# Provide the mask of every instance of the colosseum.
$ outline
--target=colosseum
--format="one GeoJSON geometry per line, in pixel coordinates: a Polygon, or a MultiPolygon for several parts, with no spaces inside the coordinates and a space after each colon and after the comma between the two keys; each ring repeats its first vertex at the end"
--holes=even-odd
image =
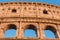
{"type": "Polygon", "coordinates": [[[0,40],[60,40],[60,6],[58,6],[50,4],[37,2],[11,2],[1,3],[0,1],[0,40]],[[8,29],[13,29],[17,30],[16,33],[16,37],[14,38],[4,38],[5,31],[10,30],[8,29]],[[36,33],[36,37],[35,38],[31,37],[33,38],[25,37],[24,36],[24,31],[27,29],[31,29],[35,31],[36,33]],[[54,33],[55,37],[55,38],[50,39],[52,38],[46,38],[44,32],[44,30],[50,30],[54,33]]]}

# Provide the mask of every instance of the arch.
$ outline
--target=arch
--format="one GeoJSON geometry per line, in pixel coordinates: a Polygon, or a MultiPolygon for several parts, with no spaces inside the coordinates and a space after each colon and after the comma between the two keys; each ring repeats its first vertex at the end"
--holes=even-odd
{"type": "Polygon", "coordinates": [[[43,11],[43,14],[48,14],[48,12],[45,8],[43,11]]]}
{"type": "Polygon", "coordinates": [[[27,25],[25,30],[24,31],[24,37],[33,37],[37,37],[37,30],[36,26],[35,26],[31,24],[29,25],[27,25]],[[32,36],[32,35],[33,35],[34,36],[32,36]]]}
{"type": "Polygon", "coordinates": [[[57,38],[58,37],[57,34],[56,28],[54,28],[54,27],[49,25],[48,27],[47,25],[44,31],[45,33],[45,37],[47,38],[57,38]],[[46,35],[46,33],[47,33],[47,34],[46,35]],[[49,37],[47,37],[47,36],[48,36],[49,37]]]}
{"type": "Polygon", "coordinates": [[[14,24],[8,24],[8,29],[15,29],[16,31],[17,27],[15,24],[14,24]]]}
{"type": "Polygon", "coordinates": [[[16,37],[16,33],[17,27],[15,24],[10,24],[6,25],[8,26],[5,32],[4,37],[5,38],[12,37],[16,37]]]}
{"type": "Polygon", "coordinates": [[[16,9],[12,9],[12,12],[15,13],[18,11],[16,9]]]}

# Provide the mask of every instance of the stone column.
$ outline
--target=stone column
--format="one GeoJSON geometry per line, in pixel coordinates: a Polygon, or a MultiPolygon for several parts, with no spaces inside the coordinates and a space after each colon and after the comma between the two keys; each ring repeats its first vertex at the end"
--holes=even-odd
{"type": "Polygon", "coordinates": [[[37,28],[37,37],[40,38],[40,28],[37,28]]]}
{"type": "Polygon", "coordinates": [[[20,30],[20,37],[19,35],[20,38],[24,38],[24,31],[22,27],[20,30]]]}
{"type": "Polygon", "coordinates": [[[4,38],[4,29],[2,28],[0,28],[0,38],[4,38]]]}
{"type": "Polygon", "coordinates": [[[37,25],[38,23],[37,30],[37,36],[40,40],[40,26],[38,22],[37,25]]]}
{"type": "Polygon", "coordinates": [[[60,37],[60,25],[57,25],[57,33],[59,39],[60,37]]]}
{"type": "Polygon", "coordinates": [[[22,27],[23,25],[22,26],[20,21],[20,23],[18,33],[19,36],[18,37],[19,39],[24,37],[24,31],[22,27]]]}
{"type": "Polygon", "coordinates": [[[16,31],[16,38],[20,37],[19,36],[19,26],[16,31]]]}
{"type": "Polygon", "coordinates": [[[58,29],[56,33],[58,38],[60,38],[60,31],[59,33],[58,29]]]}
{"type": "Polygon", "coordinates": [[[44,31],[40,26],[40,38],[43,39],[45,38],[44,31]]]}
{"type": "Polygon", "coordinates": [[[40,39],[44,39],[45,37],[44,32],[44,28],[43,30],[44,25],[43,24],[39,24],[40,30],[40,39]]]}

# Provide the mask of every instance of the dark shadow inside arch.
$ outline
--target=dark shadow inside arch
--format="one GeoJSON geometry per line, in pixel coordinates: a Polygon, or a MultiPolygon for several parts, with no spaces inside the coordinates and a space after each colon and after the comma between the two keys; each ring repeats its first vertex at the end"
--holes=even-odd
{"type": "Polygon", "coordinates": [[[37,30],[35,26],[33,25],[28,25],[24,32],[24,37],[37,37],[37,30]]]}
{"type": "Polygon", "coordinates": [[[7,38],[14,37],[12,38],[16,37],[16,31],[17,27],[16,29],[17,26],[14,24],[9,24],[8,27],[9,28],[5,31],[4,38],[7,38]]]}
{"type": "Polygon", "coordinates": [[[51,26],[46,26],[44,33],[45,33],[45,37],[48,38],[57,38],[58,37],[56,31],[57,30],[53,27],[51,26]]]}
{"type": "Polygon", "coordinates": [[[12,9],[12,12],[15,13],[18,11],[16,9],[12,9]]]}
{"type": "Polygon", "coordinates": [[[12,29],[16,30],[16,28],[17,30],[16,25],[12,24],[9,24],[8,27],[8,29],[12,29]]]}

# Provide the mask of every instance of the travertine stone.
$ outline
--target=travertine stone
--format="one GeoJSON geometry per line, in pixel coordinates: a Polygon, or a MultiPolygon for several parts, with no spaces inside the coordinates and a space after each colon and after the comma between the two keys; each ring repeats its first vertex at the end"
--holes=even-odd
{"type": "Polygon", "coordinates": [[[60,40],[60,6],[56,6],[51,4],[44,3],[34,2],[7,2],[5,3],[0,3],[0,40],[60,40]],[[14,29],[15,27],[17,31],[16,32],[16,37],[14,38],[5,38],[4,35],[6,31],[10,29],[10,27],[12,27],[11,25],[15,26],[14,27],[14,29]],[[28,38],[24,37],[24,32],[26,29],[30,29],[28,28],[33,29],[35,31],[37,36],[35,38],[31,38],[27,37],[28,38]],[[54,39],[49,39],[45,37],[45,33],[43,32],[46,30],[50,30],[54,33],[56,38],[54,39]],[[9,24],[10,26],[8,26],[9,24]],[[30,27],[31,27],[32,28],[30,28],[30,27]]]}

